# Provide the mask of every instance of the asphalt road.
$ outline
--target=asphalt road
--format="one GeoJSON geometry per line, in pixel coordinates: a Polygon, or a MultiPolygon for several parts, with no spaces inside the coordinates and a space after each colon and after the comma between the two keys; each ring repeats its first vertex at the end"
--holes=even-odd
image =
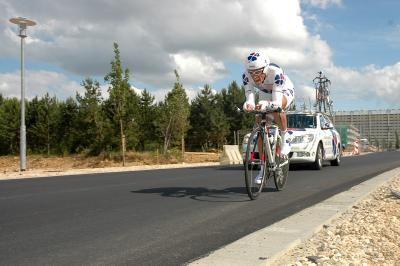
{"type": "Polygon", "coordinates": [[[385,171],[398,167],[400,163],[400,152],[387,152],[355,157],[343,158],[341,167],[325,166],[321,172],[304,167],[295,167],[290,172],[286,190],[279,192],[274,191],[272,179],[258,200],[250,202],[245,191],[242,167],[210,167],[66,176],[0,181],[0,265],[179,265],[204,255],[218,248],[353,186],[385,171]]]}

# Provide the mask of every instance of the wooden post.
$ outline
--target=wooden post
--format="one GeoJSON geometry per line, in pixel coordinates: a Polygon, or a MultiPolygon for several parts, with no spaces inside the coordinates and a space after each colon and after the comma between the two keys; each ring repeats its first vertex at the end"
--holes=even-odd
{"type": "Polygon", "coordinates": [[[156,154],[157,165],[159,165],[159,150],[157,147],[156,154]]]}
{"type": "Polygon", "coordinates": [[[126,140],[125,135],[122,135],[122,152],[123,162],[123,166],[125,166],[125,161],[126,163],[125,158],[126,144],[126,140]]]}
{"type": "Polygon", "coordinates": [[[185,159],[185,153],[184,155],[185,151],[184,136],[182,133],[182,140],[181,138],[182,148],[182,163],[184,163],[185,159]]]}

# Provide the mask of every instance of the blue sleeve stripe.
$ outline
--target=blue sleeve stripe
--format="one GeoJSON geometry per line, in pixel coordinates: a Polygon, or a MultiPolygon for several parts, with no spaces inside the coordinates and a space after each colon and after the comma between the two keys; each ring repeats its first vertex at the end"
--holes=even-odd
{"type": "Polygon", "coordinates": [[[277,64],[273,63],[268,64],[271,66],[273,66],[279,68],[280,68],[277,64]]]}

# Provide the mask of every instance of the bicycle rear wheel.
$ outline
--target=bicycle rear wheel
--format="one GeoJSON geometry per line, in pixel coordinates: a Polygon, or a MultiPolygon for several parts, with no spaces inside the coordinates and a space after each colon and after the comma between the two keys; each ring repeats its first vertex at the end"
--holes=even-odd
{"type": "Polygon", "coordinates": [[[264,145],[260,145],[263,147],[258,148],[258,139],[261,138],[263,144],[264,142],[264,135],[260,128],[256,128],[251,134],[248,141],[245,158],[245,179],[247,194],[251,200],[255,200],[259,194],[262,190],[265,179],[266,166],[265,164],[266,154],[264,145]],[[258,174],[261,174],[263,178],[261,183],[259,184],[256,183],[256,178],[258,174]]]}

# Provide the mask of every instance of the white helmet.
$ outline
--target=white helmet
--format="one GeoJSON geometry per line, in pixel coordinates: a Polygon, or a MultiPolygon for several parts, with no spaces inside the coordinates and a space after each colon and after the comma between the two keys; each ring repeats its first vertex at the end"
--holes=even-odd
{"type": "Polygon", "coordinates": [[[250,71],[253,70],[264,68],[264,74],[266,70],[266,68],[270,63],[270,59],[265,55],[261,52],[253,52],[249,54],[246,59],[246,69],[250,71]]]}

